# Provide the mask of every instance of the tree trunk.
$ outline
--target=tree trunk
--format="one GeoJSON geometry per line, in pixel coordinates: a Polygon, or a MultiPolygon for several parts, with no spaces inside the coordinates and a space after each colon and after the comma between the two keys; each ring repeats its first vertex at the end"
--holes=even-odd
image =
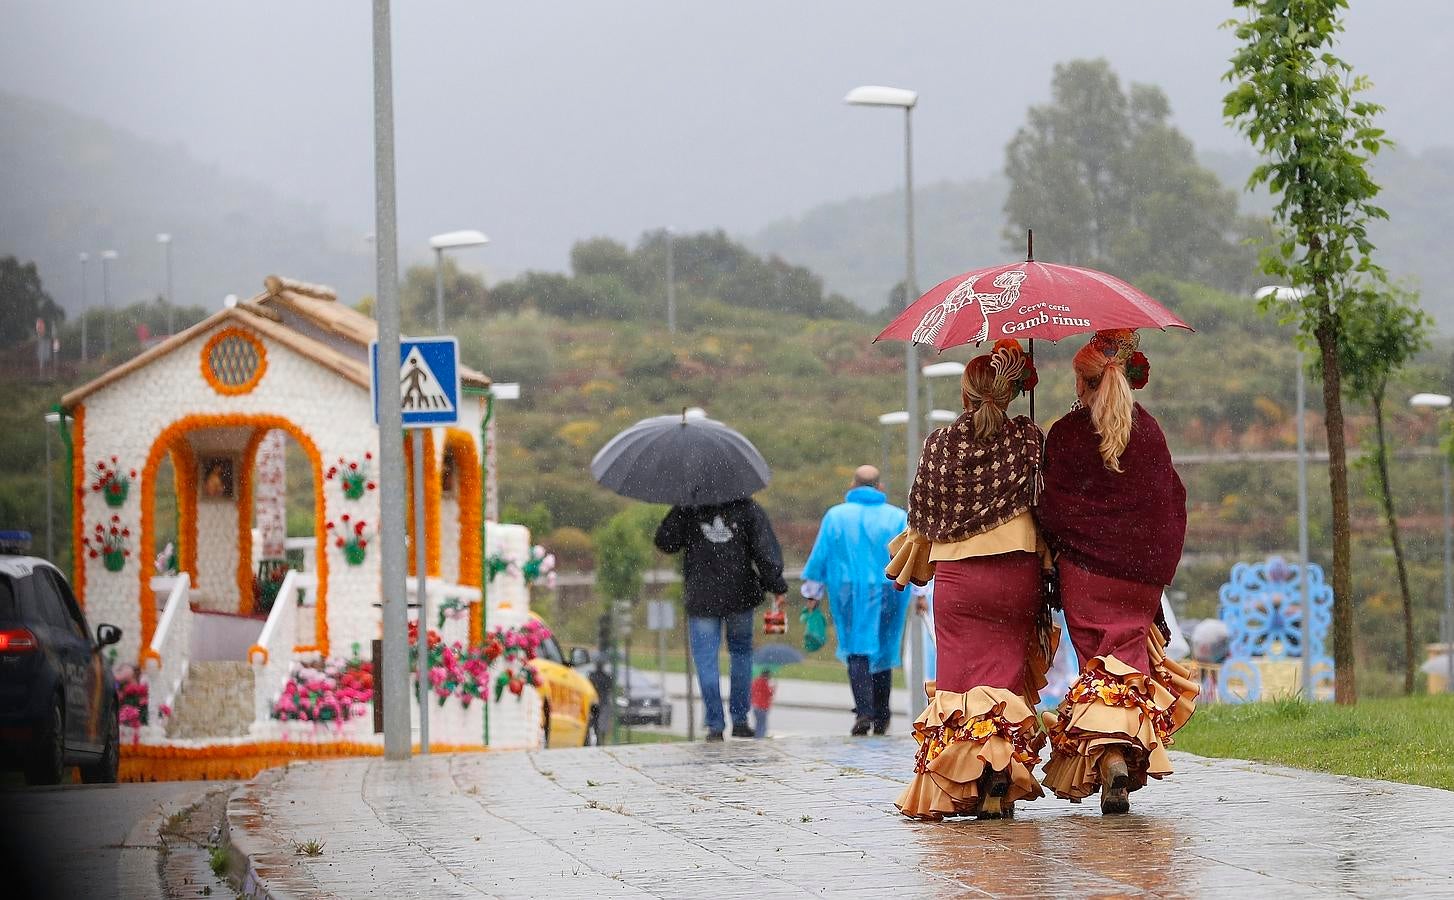
{"type": "Polygon", "coordinates": [[[1335,670],[1335,701],[1343,706],[1357,703],[1353,633],[1350,520],[1347,461],[1341,383],[1341,368],[1338,348],[1340,337],[1338,323],[1327,294],[1327,283],[1319,278],[1314,285],[1320,303],[1318,323],[1315,332],[1321,356],[1332,513],[1333,559],[1333,584],[1332,647],[1335,670]]]}
{"type": "Polygon", "coordinates": [[[1371,397],[1375,420],[1377,473],[1383,509],[1390,536],[1400,586],[1404,624],[1404,691],[1406,695],[1413,693],[1417,668],[1415,654],[1413,614],[1411,594],[1399,528],[1395,513],[1388,463],[1383,404],[1384,394],[1381,384],[1371,397]]]}

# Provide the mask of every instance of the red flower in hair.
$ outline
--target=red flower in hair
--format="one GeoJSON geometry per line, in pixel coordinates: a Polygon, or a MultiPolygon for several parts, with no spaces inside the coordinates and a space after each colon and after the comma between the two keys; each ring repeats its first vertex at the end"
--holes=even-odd
{"type": "Polygon", "coordinates": [[[1038,384],[1038,373],[1032,361],[1027,357],[1025,361],[1025,365],[1019,385],[1020,393],[1027,393],[1035,388],[1038,384]]]}
{"type": "Polygon", "coordinates": [[[1137,351],[1130,356],[1125,365],[1126,376],[1131,388],[1138,391],[1143,388],[1149,383],[1150,369],[1150,364],[1144,353],[1137,351]]]}

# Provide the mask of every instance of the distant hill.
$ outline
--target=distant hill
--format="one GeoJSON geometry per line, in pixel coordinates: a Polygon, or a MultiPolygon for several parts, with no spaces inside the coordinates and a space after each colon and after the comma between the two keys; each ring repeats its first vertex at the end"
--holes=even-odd
{"type": "MultiPolygon", "coordinates": [[[[760,252],[773,253],[810,268],[823,277],[828,289],[842,294],[865,308],[876,311],[884,306],[892,289],[904,279],[905,265],[903,190],[820,205],[798,217],[770,224],[744,242],[760,252]]],[[[999,175],[968,182],[943,181],[915,188],[917,279],[921,287],[928,287],[955,273],[1004,256],[1000,234],[1008,185],[999,175]]]]}
{"type": "Polygon", "coordinates": [[[173,234],[174,289],[179,303],[217,309],[226,293],[248,296],[260,290],[264,275],[277,272],[333,284],[346,299],[371,291],[371,255],[361,236],[330,225],[316,208],[273,193],[265,186],[226,174],[190,156],[182,146],[156,143],[51,104],[0,92],[0,254],[36,261],[48,292],[73,313],[79,305],[79,251],[91,252],[88,292],[92,305],[101,303],[99,251],[114,248],[121,256],[111,267],[111,301],[114,307],[157,295],[165,284],[162,251],[154,239],[159,231],[173,234]]]}
{"type": "MultiPolygon", "coordinates": [[[[758,251],[777,254],[810,267],[822,276],[826,286],[870,310],[881,310],[892,287],[904,278],[903,192],[896,191],[822,205],[795,218],[770,224],[744,241],[758,251]]],[[[1391,218],[1371,230],[1379,258],[1393,277],[1414,279],[1422,290],[1424,307],[1436,317],[1443,332],[1454,332],[1454,256],[1444,247],[1454,227],[1454,148],[1434,148],[1419,154],[1393,149],[1375,161],[1375,176],[1385,188],[1381,199],[1391,218]]],[[[1007,185],[999,175],[963,182],[945,181],[915,189],[919,285],[924,288],[965,269],[1011,259],[1000,236],[1007,185]]],[[[1256,160],[1249,154],[1203,153],[1200,160],[1230,186],[1241,189],[1256,160]]],[[[1244,210],[1263,214],[1271,207],[1267,194],[1243,194],[1244,210]]],[[[1042,249],[1047,259],[1054,259],[1053,248],[1042,249]]]]}

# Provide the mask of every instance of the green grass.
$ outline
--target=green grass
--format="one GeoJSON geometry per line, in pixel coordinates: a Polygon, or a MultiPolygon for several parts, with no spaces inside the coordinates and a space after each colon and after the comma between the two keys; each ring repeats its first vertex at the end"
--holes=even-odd
{"type": "Polygon", "coordinates": [[[1419,696],[1364,702],[1354,707],[1307,703],[1297,700],[1239,705],[1203,706],[1176,738],[1176,749],[1204,756],[1256,760],[1325,772],[1423,785],[1454,791],[1454,753],[1449,752],[1450,728],[1454,723],[1454,696],[1419,696]]]}

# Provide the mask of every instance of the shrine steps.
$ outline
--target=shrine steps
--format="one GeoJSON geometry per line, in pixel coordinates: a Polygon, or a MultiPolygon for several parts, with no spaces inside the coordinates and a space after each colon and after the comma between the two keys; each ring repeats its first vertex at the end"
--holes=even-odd
{"type": "Polygon", "coordinates": [[[189,667],[166,727],[166,737],[187,739],[247,736],[254,717],[254,673],[249,663],[237,661],[194,661],[189,667]]]}

